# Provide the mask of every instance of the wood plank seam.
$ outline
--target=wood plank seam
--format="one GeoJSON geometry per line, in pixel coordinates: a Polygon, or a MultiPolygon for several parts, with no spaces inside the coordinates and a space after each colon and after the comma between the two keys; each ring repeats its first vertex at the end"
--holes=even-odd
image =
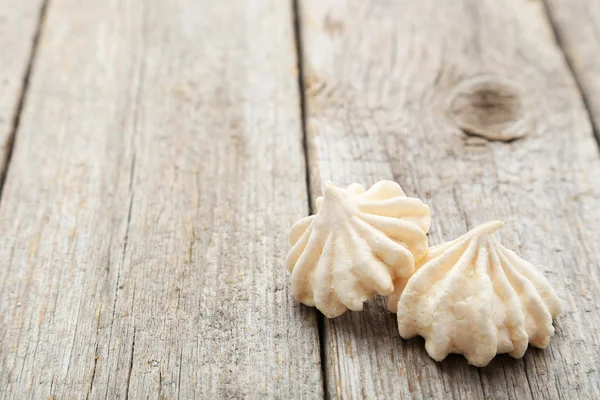
{"type": "MultiPolygon", "coordinates": [[[[308,136],[306,122],[307,115],[306,110],[306,99],[305,92],[307,88],[304,81],[302,37],[302,24],[299,4],[299,0],[292,0],[292,10],[293,16],[294,32],[296,55],[297,61],[298,91],[300,110],[300,119],[302,134],[302,146],[304,158],[306,183],[307,203],[309,216],[313,214],[310,171],[309,165],[310,159],[308,141],[308,136]]],[[[326,343],[325,336],[325,317],[315,309],[314,311],[317,317],[317,323],[319,342],[319,350],[321,371],[323,390],[323,399],[328,400],[326,361],[326,354],[325,347],[326,343]]]]}
{"type": "Polygon", "coordinates": [[[567,67],[576,85],[582,100],[583,105],[588,116],[588,119],[591,126],[593,135],[600,150],[600,130],[593,116],[593,111],[588,97],[583,89],[583,85],[578,75],[571,59],[566,49],[566,47],[562,38],[556,21],[553,15],[547,0],[543,0],[542,2],[546,17],[552,30],[557,46],[560,50],[564,58],[567,67]]]}
{"type": "Polygon", "coordinates": [[[21,114],[24,106],[29,85],[29,80],[35,61],[41,35],[43,30],[46,12],[50,0],[43,0],[40,9],[36,31],[33,38],[28,62],[23,76],[20,95],[15,109],[11,125],[9,136],[7,140],[7,147],[5,160],[4,164],[0,166],[0,202],[2,201],[2,197],[4,185],[10,164],[12,156],[15,141],[15,137],[19,128],[21,114]]]}

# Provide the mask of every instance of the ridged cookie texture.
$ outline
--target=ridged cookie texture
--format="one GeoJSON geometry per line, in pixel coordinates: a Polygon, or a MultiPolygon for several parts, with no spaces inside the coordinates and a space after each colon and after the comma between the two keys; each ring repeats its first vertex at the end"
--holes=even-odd
{"type": "Polygon", "coordinates": [[[317,199],[317,214],[302,219],[292,226],[288,237],[292,248],[288,255],[286,263],[291,275],[292,293],[296,300],[310,306],[315,306],[326,316],[330,318],[343,314],[347,309],[362,310],[364,302],[376,293],[387,295],[393,291],[395,279],[409,276],[414,272],[415,262],[426,254],[428,244],[426,235],[431,223],[430,208],[419,199],[407,197],[399,185],[390,181],[380,181],[367,190],[359,184],[352,184],[346,189],[340,188],[328,181],[324,186],[324,196],[317,199]]]}
{"type": "Polygon", "coordinates": [[[529,343],[536,347],[545,348],[554,332],[552,321],[562,312],[559,299],[547,280],[535,267],[498,243],[492,233],[503,226],[503,221],[495,221],[477,227],[459,239],[430,248],[420,267],[400,291],[397,313],[399,332],[404,339],[419,335],[425,337],[427,353],[434,359],[440,361],[450,353],[463,354],[471,365],[486,366],[496,354],[507,353],[516,359],[523,356],[529,343]]]}

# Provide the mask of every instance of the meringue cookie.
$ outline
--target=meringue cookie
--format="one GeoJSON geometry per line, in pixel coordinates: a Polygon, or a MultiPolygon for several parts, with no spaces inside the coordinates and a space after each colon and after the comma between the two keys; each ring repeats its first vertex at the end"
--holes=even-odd
{"type": "Polygon", "coordinates": [[[380,181],[367,190],[359,184],[352,184],[346,189],[339,188],[330,182],[324,184],[324,197],[317,199],[317,214],[302,219],[292,226],[289,237],[292,248],[286,260],[287,267],[291,274],[292,293],[296,300],[310,306],[315,306],[325,315],[330,318],[343,314],[347,309],[362,310],[364,302],[376,293],[387,295],[393,291],[395,279],[411,275],[414,271],[415,261],[423,257],[427,250],[427,232],[431,224],[430,208],[419,199],[407,197],[397,183],[389,181],[380,181]]]}
{"type": "Polygon", "coordinates": [[[395,288],[401,293],[397,311],[399,334],[406,339],[419,335],[425,337],[427,353],[435,360],[441,361],[450,353],[464,354],[470,364],[477,366],[486,366],[496,354],[507,353],[515,358],[522,358],[529,343],[536,347],[545,348],[554,332],[552,320],[562,312],[559,299],[547,280],[535,267],[498,243],[492,233],[504,225],[503,221],[495,221],[477,227],[459,239],[430,248],[427,255],[421,262],[421,266],[403,287],[395,288]]]}

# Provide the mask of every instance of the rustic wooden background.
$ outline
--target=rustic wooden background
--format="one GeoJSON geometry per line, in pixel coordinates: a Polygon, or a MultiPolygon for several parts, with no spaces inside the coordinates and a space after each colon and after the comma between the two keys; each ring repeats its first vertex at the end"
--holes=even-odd
{"type": "Polygon", "coordinates": [[[245,0],[0,0],[0,399],[143,398],[389,398],[600,399],[600,154],[597,141],[600,113],[600,0],[245,0]],[[434,210],[430,244],[455,238],[481,222],[503,218],[502,242],[542,268],[563,301],[565,309],[548,350],[529,349],[521,361],[500,355],[485,369],[471,367],[458,355],[436,364],[425,353],[422,339],[402,340],[380,297],[369,303],[364,311],[329,320],[292,300],[283,261],[288,248],[287,228],[309,212],[323,181],[371,184],[384,178],[398,181],[409,195],[421,197],[434,210]]]}

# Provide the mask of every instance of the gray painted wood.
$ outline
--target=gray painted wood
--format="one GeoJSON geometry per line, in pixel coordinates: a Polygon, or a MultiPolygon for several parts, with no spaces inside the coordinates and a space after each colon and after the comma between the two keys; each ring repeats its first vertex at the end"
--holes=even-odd
{"type": "Polygon", "coordinates": [[[295,49],[291,4],[279,0],[225,1],[160,0],[152,1],[53,0],[49,7],[0,209],[0,393],[2,398],[317,398],[323,396],[316,313],[297,304],[290,296],[283,262],[288,247],[287,230],[292,222],[308,214],[295,49]]]}
{"type": "Polygon", "coordinates": [[[433,215],[430,244],[453,239],[480,223],[501,218],[508,224],[500,234],[501,242],[538,266],[550,280],[564,303],[565,313],[556,323],[557,333],[546,350],[529,349],[522,360],[499,356],[483,370],[469,366],[461,356],[452,356],[438,364],[427,356],[421,339],[403,341],[397,333],[395,316],[385,311],[382,299],[374,299],[362,313],[352,313],[324,322],[326,385],[330,398],[508,398],[512,399],[599,398],[600,321],[599,306],[595,298],[599,291],[600,227],[600,161],[590,122],[573,77],[556,42],[542,2],[519,0],[505,2],[466,0],[452,2],[428,1],[334,1],[306,0],[300,2],[312,199],[318,197],[324,179],[342,185],[357,182],[369,185],[381,179],[395,179],[409,195],[420,197],[432,207],[433,215]],[[460,129],[462,119],[447,107],[459,85],[469,91],[463,106],[477,114],[475,136],[460,129]],[[527,121],[526,136],[514,141],[490,141],[494,138],[508,138],[518,120],[527,121]],[[509,86],[481,92],[474,83],[480,80],[510,82],[509,86]],[[519,96],[507,102],[504,93],[519,96]]]}
{"type": "Polygon", "coordinates": [[[32,59],[34,48],[34,40],[38,27],[43,4],[43,0],[24,0],[20,1],[0,0],[0,177],[4,174],[7,156],[11,145],[15,122],[25,83],[29,64],[32,59]]]}

